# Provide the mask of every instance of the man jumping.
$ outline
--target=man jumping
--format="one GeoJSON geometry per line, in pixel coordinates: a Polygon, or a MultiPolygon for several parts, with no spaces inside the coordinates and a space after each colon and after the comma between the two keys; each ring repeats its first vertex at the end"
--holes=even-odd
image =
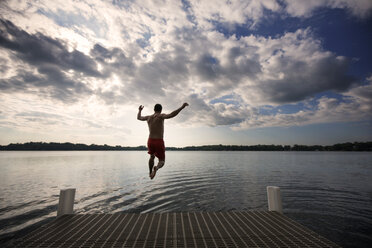
{"type": "Polygon", "coordinates": [[[157,170],[163,167],[165,162],[165,147],[163,139],[164,129],[164,119],[169,119],[174,117],[178,115],[178,113],[188,105],[188,103],[184,103],[181,107],[169,114],[161,114],[162,107],[159,103],[154,106],[154,114],[147,116],[141,116],[141,112],[145,106],[140,105],[138,114],[136,119],[143,121],[147,121],[149,129],[149,136],[147,145],[148,147],[148,153],[150,154],[149,165],[149,171],[150,171],[149,175],[152,180],[155,177],[157,170]],[[155,156],[159,159],[157,166],[154,166],[154,162],[155,156]]]}

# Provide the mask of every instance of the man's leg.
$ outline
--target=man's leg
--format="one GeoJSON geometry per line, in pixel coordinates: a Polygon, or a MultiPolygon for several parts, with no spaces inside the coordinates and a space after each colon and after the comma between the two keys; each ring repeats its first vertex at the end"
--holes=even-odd
{"type": "Polygon", "coordinates": [[[149,164],[149,174],[151,178],[151,176],[152,170],[154,165],[154,161],[155,155],[153,154],[150,155],[149,164]]]}
{"type": "Polygon", "coordinates": [[[152,179],[155,177],[157,170],[163,167],[165,163],[165,160],[159,160],[158,164],[156,165],[158,166],[155,166],[153,171],[151,172],[150,177],[152,179]]]}
{"type": "Polygon", "coordinates": [[[159,169],[163,167],[165,163],[165,160],[159,160],[159,161],[156,167],[158,168],[156,169],[159,169]]]}

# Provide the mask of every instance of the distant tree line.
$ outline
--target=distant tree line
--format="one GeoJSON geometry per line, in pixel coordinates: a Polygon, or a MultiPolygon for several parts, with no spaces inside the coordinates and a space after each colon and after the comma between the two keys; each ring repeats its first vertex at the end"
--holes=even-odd
{"type": "Polygon", "coordinates": [[[61,150],[64,151],[75,150],[82,151],[113,150],[111,151],[120,150],[147,150],[146,146],[128,147],[116,146],[102,145],[90,144],[92,145],[80,144],[75,144],[67,142],[65,143],[57,143],[53,142],[49,143],[41,142],[30,142],[21,144],[19,143],[14,144],[12,143],[6,146],[0,146],[0,150],[5,150],[28,151],[57,151],[61,150]]]}
{"type": "Polygon", "coordinates": [[[253,145],[249,146],[239,145],[216,145],[194,146],[189,146],[182,148],[177,148],[174,150],[199,151],[372,151],[372,142],[355,142],[353,143],[350,142],[346,143],[336,144],[329,146],[313,145],[309,146],[305,145],[298,145],[296,144],[292,146],[288,145],[253,145]]]}
{"type": "MultiPolygon", "coordinates": [[[[314,145],[309,146],[305,145],[292,145],[294,146],[286,145],[253,145],[249,146],[243,145],[221,145],[188,146],[183,148],[171,147],[167,147],[167,150],[188,151],[372,151],[372,142],[349,142],[347,143],[341,143],[328,146],[314,145]]],[[[0,146],[0,150],[15,151],[57,151],[61,150],[66,151],[74,150],[83,151],[95,151],[99,150],[110,151],[124,151],[143,150],[147,150],[146,146],[138,146],[134,147],[124,146],[120,146],[98,145],[94,144],[88,145],[84,144],[62,143],[57,143],[53,142],[49,143],[41,142],[29,142],[21,144],[20,143],[12,144],[14,143],[4,146],[0,146]]]]}

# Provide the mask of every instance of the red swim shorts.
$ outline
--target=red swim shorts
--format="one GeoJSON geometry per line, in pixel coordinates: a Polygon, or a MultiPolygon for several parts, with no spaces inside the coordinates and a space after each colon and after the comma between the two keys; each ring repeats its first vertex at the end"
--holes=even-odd
{"type": "Polygon", "coordinates": [[[149,138],[148,141],[147,145],[148,147],[148,154],[152,155],[153,154],[160,160],[165,160],[165,147],[163,139],[157,139],[149,138]]]}

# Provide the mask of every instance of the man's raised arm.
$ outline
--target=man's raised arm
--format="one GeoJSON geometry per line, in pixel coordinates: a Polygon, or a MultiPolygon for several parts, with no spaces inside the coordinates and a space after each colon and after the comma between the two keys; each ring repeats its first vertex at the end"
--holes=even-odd
{"type": "Polygon", "coordinates": [[[167,119],[172,118],[178,115],[179,112],[187,106],[189,105],[188,103],[184,103],[181,107],[169,114],[163,114],[164,119],[167,119]]]}
{"type": "Polygon", "coordinates": [[[139,108],[138,114],[137,115],[137,119],[142,121],[146,121],[148,118],[148,116],[141,116],[141,112],[144,107],[145,106],[140,105],[139,108]]]}

